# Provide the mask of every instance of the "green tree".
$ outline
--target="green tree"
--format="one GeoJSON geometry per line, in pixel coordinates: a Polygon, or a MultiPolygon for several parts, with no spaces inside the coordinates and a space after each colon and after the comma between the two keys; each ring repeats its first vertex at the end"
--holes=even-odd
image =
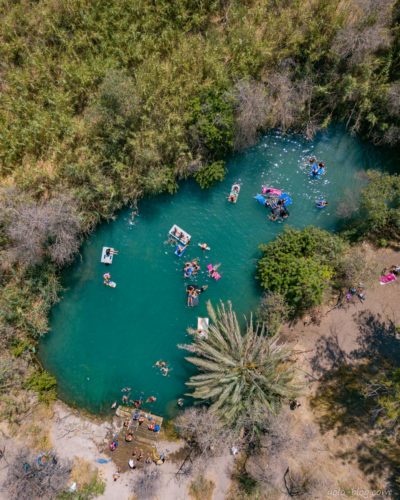
{"type": "Polygon", "coordinates": [[[289,307],[292,316],[303,312],[321,303],[325,293],[329,291],[333,284],[333,278],[342,254],[346,247],[345,243],[340,238],[325,231],[314,227],[309,227],[301,231],[290,228],[280,235],[273,241],[260,247],[263,253],[258,263],[258,271],[257,276],[263,288],[267,291],[277,293],[284,297],[289,307]]]}
{"type": "Polygon", "coordinates": [[[376,240],[382,239],[395,240],[400,240],[400,176],[394,175],[384,174],[374,171],[368,173],[370,182],[362,192],[361,203],[361,216],[359,220],[359,230],[362,236],[366,236],[376,240]]]}
{"type": "Polygon", "coordinates": [[[194,391],[189,395],[198,400],[210,403],[210,410],[232,427],[243,427],[250,431],[257,431],[264,427],[269,415],[277,413],[284,399],[293,397],[298,389],[294,381],[294,370],[290,363],[291,351],[275,337],[272,339],[264,335],[263,329],[256,329],[250,319],[243,332],[229,302],[226,307],[222,302],[216,310],[208,303],[208,311],[211,321],[207,338],[202,338],[195,334],[193,344],[182,347],[196,355],[185,358],[202,372],[191,377],[187,384],[194,391]]]}
{"type": "Polygon", "coordinates": [[[232,99],[226,92],[220,91],[209,91],[198,97],[194,98],[190,104],[191,114],[191,122],[190,129],[191,141],[195,149],[199,150],[203,155],[218,159],[232,151],[234,140],[234,104],[232,99]]]}
{"type": "Polygon", "coordinates": [[[224,179],[226,172],[225,162],[221,160],[212,163],[204,166],[194,174],[194,177],[202,189],[210,188],[215,182],[220,182],[224,179]]]}

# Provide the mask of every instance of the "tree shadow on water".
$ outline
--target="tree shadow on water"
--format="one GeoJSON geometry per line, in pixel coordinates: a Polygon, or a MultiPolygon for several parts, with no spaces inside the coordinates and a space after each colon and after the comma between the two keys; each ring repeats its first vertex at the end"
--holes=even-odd
{"type": "Polygon", "coordinates": [[[359,314],[355,321],[358,328],[357,347],[348,354],[341,348],[336,332],[331,330],[330,335],[320,338],[316,346],[316,354],[312,360],[312,368],[319,376],[319,383],[316,393],[311,402],[311,406],[316,410],[318,422],[322,432],[335,431],[337,436],[355,433],[363,439],[355,449],[340,452],[337,456],[346,460],[357,460],[359,467],[371,479],[371,485],[377,485],[376,481],[386,477],[388,486],[396,497],[400,497],[400,437],[399,433],[400,409],[398,402],[398,386],[400,378],[400,343],[394,322],[389,320],[383,320],[380,315],[375,315],[368,310],[359,314]]]}

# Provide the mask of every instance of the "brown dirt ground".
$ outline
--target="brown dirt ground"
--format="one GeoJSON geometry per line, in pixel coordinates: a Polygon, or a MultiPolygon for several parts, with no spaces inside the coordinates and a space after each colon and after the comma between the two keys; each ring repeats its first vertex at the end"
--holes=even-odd
{"type": "MultiPolygon", "coordinates": [[[[320,414],[311,408],[310,402],[318,387],[322,370],[331,366],[336,355],[348,354],[359,346],[365,332],[360,329],[360,316],[374,318],[378,321],[400,325],[400,278],[395,282],[382,286],[378,283],[381,270],[394,264],[400,265],[400,252],[388,249],[374,249],[370,246],[364,245],[374,270],[373,284],[366,289],[366,299],[363,303],[358,299],[342,308],[326,308],[320,312],[317,324],[300,321],[293,325],[283,327],[282,338],[294,348],[299,375],[305,385],[302,396],[297,399],[302,405],[294,411],[286,410],[289,441],[272,460],[268,460],[268,451],[264,452],[260,460],[249,460],[246,468],[257,476],[271,478],[269,490],[260,495],[269,499],[280,499],[287,498],[283,477],[288,466],[292,470],[307,470],[318,479],[315,493],[308,498],[326,499],[338,496],[337,489],[342,490],[340,496],[359,497],[361,491],[371,496],[372,488],[370,481],[373,475],[367,477],[357,465],[357,446],[361,444],[363,437],[360,433],[351,431],[338,433],[337,429],[325,430],[317,423],[320,414]],[[342,458],[347,455],[354,458],[342,458]]],[[[378,487],[385,489],[385,476],[375,477],[374,489],[378,487]]]]}

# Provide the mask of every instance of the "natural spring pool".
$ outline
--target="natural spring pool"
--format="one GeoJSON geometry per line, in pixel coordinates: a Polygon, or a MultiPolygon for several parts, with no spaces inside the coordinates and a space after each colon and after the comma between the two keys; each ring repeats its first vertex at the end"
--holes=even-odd
{"type": "MultiPolygon", "coordinates": [[[[177,348],[177,344],[191,341],[186,329],[197,325],[197,316],[206,316],[206,301],[231,300],[239,318],[255,309],[260,294],[255,277],[256,262],[259,255],[258,244],[270,241],[288,224],[300,228],[311,224],[334,231],[346,206],[356,203],[362,186],[365,182],[364,170],[368,168],[388,168],[392,162],[390,156],[344,132],[341,127],[334,127],[309,142],[296,135],[283,136],[278,132],[268,134],[255,146],[229,159],[227,179],[209,190],[203,191],[192,181],[183,182],[175,196],[163,195],[140,201],[139,214],[132,225],[131,210],[123,210],[113,222],[102,224],[83,245],[80,256],[63,274],[64,291],[60,302],[53,308],[51,316],[51,331],[40,343],[39,354],[44,367],[57,377],[60,398],[94,412],[106,411],[114,400],[120,401],[122,387],[131,387],[130,400],[153,395],[158,400],[144,407],[164,416],[172,416],[177,408],[177,399],[185,393],[185,383],[193,369],[184,359],[186,352],[177,348]],[[267,220],[268,211],[253,199],[262,184],[272,185],[290,193],[294,201],[287,222],[278,224],[267,220]],[[196,308],[187,308],[182,266],[184,262],[195,257],[200,257],[201,270],[196,283],[209,285],[196,308]],[[182,258],[175,257],[173,247],[165,244],[168,230],[175,223],[192,234],[192,243],[182,258]],[[313,155],[325,162],[328,173],[319,181],[309,179],[305,160],[313,155]],[[102,246],[112,246],[120,252],[107,269],[100,261],[102,246]],[[222,280],[216,282],[208,278],[205,268],[208,263],[221,263],[222,280]],[[236,180],[242,184],[237,205],[226,202],[231,186],[236,180]],[[171,369],[167,377],[152,365],[159,359],[167,361],[171,369]],[[118,285],[115,289],[103,286],[102,276],[107,270],[118,285]],[[329,200],[329,206],[322,210],[315,209],[315,200],[321,196],[329,200]],[[203,253],[196,243],[205,241],[210,245],[212,251],[203,253]]],[[[189,404],[191,398],[185,397],[185,403],[189,404]]]]}

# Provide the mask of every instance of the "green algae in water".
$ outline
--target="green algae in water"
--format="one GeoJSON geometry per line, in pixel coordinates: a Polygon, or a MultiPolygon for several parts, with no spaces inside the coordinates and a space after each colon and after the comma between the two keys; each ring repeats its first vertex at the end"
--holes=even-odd
{"type": "Polygon", "coordinates": [[[270,241],[288,224],[300,228],[312,224],[334,231],[339,219],[337,213],[343,203],[355,204],[364,181],[363,169],[380,167],[383,159],[378,150],[348,135],[337,127],[309,142],[295,136],[282,136],[278,133],[268,135],[256,146],[229,159],[229,172],[224,182],[205,192],[192,181],[184,182],[176,196],[163,195],[140,202],[140,214],[131,225],[130,210],[122,211],[114,222],[101,225],[82,247],[80,258],[65,271],[63,278],[65,289],[61,302],[54,307],[51,316],[51,332],[41,341],[40,354],[43,365],[58,378],[60,398],[95,412],[106,411],[114,400],[120,401],[122,387],[132,387],[131,400],[154,395],[158,401],[145,406],[163,415],[172,415],[176,409],[176,400],[186,392],[185,383],[193,369],[184,359],[185,353],[176,346],[191,341],[185,330],[197,325],[197,317],[206,315],[206,301],[231,300],[240,317],[255,310],[260,293],[255,278],[256,261],[259,256],[258,244],[270,241]],[[263,183],[287,191],[294,199],[288,223],[273,223],[267,220],[268,211],[254,200],[263,183]],[[202,270],[197,280],[198,285],[208,284],[209,288],[200,298],[200,305],[195,308],[187,308],[182,267],[185,261],[199,256],[202,270]],[[192,243],[182,258],[175,257],[173,248],[165,243],[168,231],[174,222],[192,235],[192,243]],[[312,154],[327,164],[327,175],[317,182],[309,178],[305,162],[312,154]],[[106,244],[120,250],[111,267],[106,267],[100,263],[101,250],[106,244]],[[216,282],[207,278],[206,267],[208,263],[221,263],[222,280],[216,282]],[[238,181],[243,185],[236,205],[226,202],[231,185],[238,181]],[[153,364],[160,359],[167,361],[172,370],[165,378],[153,364]],[[107,270],[118,285],[114,290],[102,285],[102,276],[107,270]],[[329,200],[329,206],[323,210],[315,209],[315,200],[321,197],[329,200]],[[212,251],[203,253],[197,244],[206,241],[212,251]]]}

